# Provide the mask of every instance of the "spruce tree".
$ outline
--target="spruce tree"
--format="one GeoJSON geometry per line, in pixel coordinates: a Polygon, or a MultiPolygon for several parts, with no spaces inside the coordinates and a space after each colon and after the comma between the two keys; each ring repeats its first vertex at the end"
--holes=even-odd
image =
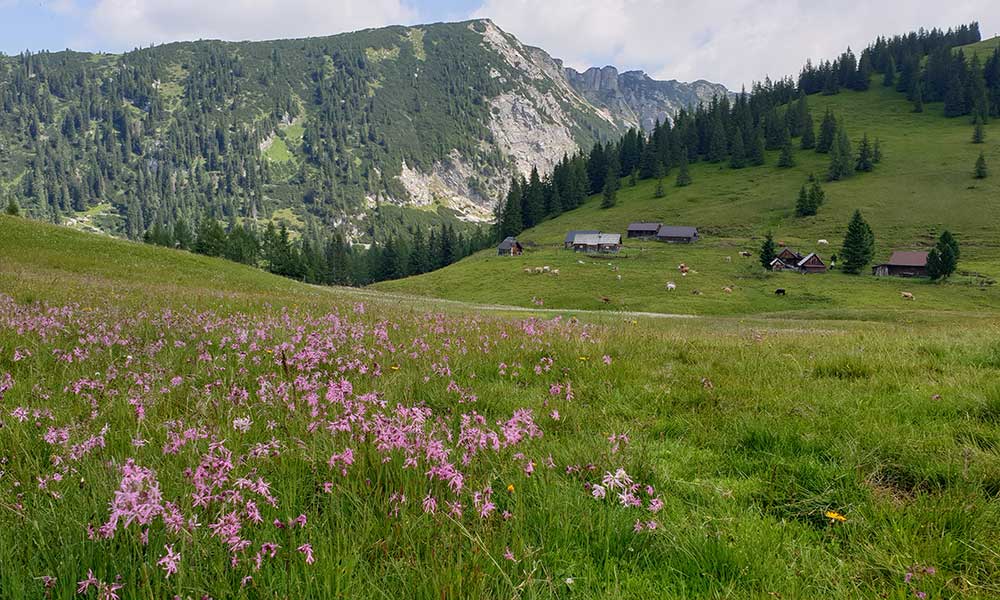
{"type": "Polygon", "coordinates": [[[793,154],[791,140],[786,129],[785,134],[785,139],[782,144],[777,166],[784,168],[789,168],[794,166],[795,162],[793,154]]]}
{"type": "Polygon", "coordinates": [[[816,146],[816,141],[814,124],[810,113],[807,117],[803,125],[801,141],[800,145],[803,150],[814,149],[816,146]]]}
{"type": "Polygon", "coordinates": [[[680,163],[678,173],[676,180],[676,187],[684,187],[690,185],[692,181],[689,169],[687,154],[687,150],[682,150],[680,163]]]}
{"type": "Polygon", "coordinates": [[[874,168],[873,152],[866,133],[864,135],[861,142],[855,167],[855,170],[861,172],[871,172],[874,168]]]}
{"type": "Polygon", "coordinates": [[[810,216],[816,214],[815,208],[810,202],[809,194],[805,185],[803,185],[800,190],[796,204],[796,216],[810,216]]]}
{"type": "Polygon", "coordinates": [[[923,90],[923,84],[919,81],[915,81],[913,87],[911,94],[913,102],[913,113],[921,113],[924,111],[923,90]]]}
{"type": "Polygon", "coordinates": [[[759,260],[760,258],[760,263],[764,269],[770,269],[771,262],[773,261],[776,256],[776,248],[772,233],[769,231],[766,235],[764,240],[761,246],[759,260]]]}
{"type": "Polygon", "coordinates": [[[820,184],[813,176],[809,176],[812,182],[809,191],[809,204],[812,208],[814,215],[818,210],[825,202],[825,193],[820,184]]]}
{"type": "Polygon", "coordinates": [[[883,86],[887,87],[891,87],[895,84],[896,74],[895,59],[891,56],[890,56],[885,68],[883,80],[883,86]]]}
{"type": "Polygon", "coordinates": [[[748,163],[754,166],[760,166],[765,164],[765,146],[764,135],[761,127],[757,127],[752,135],[753,139],[748,155],[748,163]]]}
{"type": "Polygon", "coordinates": [[[11,198],[8,203],[5,210],[6,214],[10,216],[20,216],[20,210],[19,206],[14,198],[11,198]]]}
{"type": "Polygon", "coordinates": [[[985,153],[981,152],[976,162],[975,166],[974,175],[976,179],[985,179],[988,175],[988,170],[984,154],[985,153]]]}
{"type": "Polygon", "coordinates": [[[664,181],[664,169],[661,163],[657,160],[654,165],[653,170],[653,176],[657,181],[656,187],[654,193],[654,198],[661,198],[665,196],[664,181]]]}
{"type": "Polygon", "coordinates": [[[617,202],[617,192],[619,185],[619,179],[616,174],[609,172],[605,180],[605,186],[602,193],[602,201],[600,206],[604,209],[613,207],[617,202]]]}
{"type": "Polygon", "coordinates": [[[981,116],[977,115],[975,123],[972,141],[975,144],[981,144],[985,142],[985,130],[981,116]]]}
{"type": "Polygon", "coordinates": [[[844,272],[852,274],[859,274],[870,262],[874,253],[874,234],[863,218],[859,210],[855,210],[847,230],[840,255],[843,261],[842,266],[844,272]]]}
{"type": "Polygon", "coordinates": [[[945,230],[941,235],[936,245],[928,255],[927,265],[928,275],[935,280],[944,279],[952,275],[956,270],[959,257],[959,250],[957,241],[949,231],[945,230]]]}
{"type": "Polygon", "coordinates": [[[746,166],[746,160],[742,134],[738,129],[734,134],[733,141],[730,152],[730,166],[734,169],[740,169],[746,166]]]}
{"type": "Polygon", "coordinates": [[[827,177],[828,181],[835,181],[847,178],[853,173],[853,167],[852,163],[853,155],[850,144],[850,142],[842,122],[838,127],[835,142],[831,148],[830,155],[830,164],[828,170],[827,177]]]}
{"type": "Polygon", "coordinates": [[[821,153],[829,153],[834,144],[837,130],[837,120],[828,108],[820,125],[819,136],[816,145],[816,152],[821,153]]]}

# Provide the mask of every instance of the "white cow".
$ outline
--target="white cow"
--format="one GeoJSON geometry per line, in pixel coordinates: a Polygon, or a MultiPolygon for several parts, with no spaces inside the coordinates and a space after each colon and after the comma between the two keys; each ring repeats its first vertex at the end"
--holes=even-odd
{"type": "Polygon", "coordinates": [[[824,239],[819,239],[817,242],[818,245],[827,245],[829,244],[828,240],[824,239]]]}
{"type": "Polygon", "coordinates": [[[668,281],[666,285],[667,292],[668,291],[674,291],[676,288],[676,284],[672,281],[668,281]]]}

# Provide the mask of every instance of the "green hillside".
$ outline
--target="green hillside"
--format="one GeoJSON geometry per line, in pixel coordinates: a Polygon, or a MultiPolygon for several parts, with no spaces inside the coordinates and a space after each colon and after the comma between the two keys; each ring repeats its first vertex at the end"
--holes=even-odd
{"type": "Polygon", "coordinates": [[[221,260],[0,216],[0,597],[6,599],[98,597],[114,590],[121,598],[205,597],[226,598],[626,598],[643,597],[726,598],[993,597],[998,585],[998,438],[1000,348],[995,315],[927,315],[919,325],[747,318],[659,319],[579,316],[579,320],[491,316],[487,308],[380,297],[376,292],[306,286],[221,260]]]}
{"type": "Polygon", "coordinates": [[[1000,130],[988,123],[985,145],[971,144],[972,128],[967,117],[946,119],[939,104],[930,104],[918,115],[903,95],[875,83],[869,92],[842,91],[836,95],[808,97],[815,124],[828,108],[845,123],[855,150],[862,135],[880,139],[885,158],[872,173],[857,174],[844,181],[823,184],[827,200],[815,217],[795,217],[797,193],[811,173],[824,177],[829,156],[796,149],[794,168],[777,168],[777,152],[769,152],[766,166],[734,170],[723,164],[692,164],[693,185],[679,189],[672,185],[676,171],[668,178],[665,198],[654,198],[655,182],[648,179],[631,188],[624,181],[615,208],[600,209],[600,197],[518,236],[528,247],[522,258],[499,258],[487,250],[439,272],[376,285],[382,289],[479,302],[496,302],[525,306],[540,298],[546,307],[612,309],[711,314],[795,313],[864,316],[907,314],[916,309],[975,311],[1000,309],[1000,292],[993,284],[1000,274],[1000,178],[973,179],[973,166],[981,150],[990,165],[1000,169],[1000,130]],[[854,209],[860,209],[876,235],[875,262],[885,260],[894,249],[927,249],[943,229],[950,229],[962,243],[961,273],[944,285],[920,281],[850,276],[835,272],[819,276],[763,274],[755,256],[766,231],[801,253],[816,251],[826,260],[839,251],[847,223],[854,209]],[[692,246],[628,241],[620,257],[587,258],[561,249],[568,230],[587,229],[624,233],[629,221],[654,221],[699,227],[703,240],[692,246]],[[560,270],[560,276],[525,275],[523,269],[547,265],[560,270]],[[676,267],[683,262],[697,272],[682,279],[676,267]],[[899,291],[913,291],[917,301],[904,304],[899,291]],[[788,289],[788,297],[778,298],[772,294],[776,287],[788,289]],[[679,288],[670,294],[665,290],[666,281],[675,281],[679,288]],[[753,259],[739,258],[739,250],[754,251],[753,259]],[[829,247],[816,245],[821,238],[830,241],[829,247]],[[730,285],[732,294],[721,291],[730,285]]]}

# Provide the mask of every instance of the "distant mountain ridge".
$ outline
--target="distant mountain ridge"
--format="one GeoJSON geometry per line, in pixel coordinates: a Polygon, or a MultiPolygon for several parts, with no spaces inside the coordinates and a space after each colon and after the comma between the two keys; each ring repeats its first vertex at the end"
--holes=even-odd
{"type": "Polygon", "coordinates": [[[208,216],[227,223],[282,224],[316,242],[335,233],[355,242],[380,241],[418,226],[489,221],[512,176],[537,167],[543,176],[565,155],[617,137],[640,124],[646,127],[725,89],[720,86],[658,82],[632,72],[602,71],[599,80],[572,72],[542,49],[530,47],[486,19],[464,22],[372,29],[326,37],[258,42],[182,41],[116,55],[61,52],[0,57],[0,195],[13,198],[33,217],[137,239],[157,224],[168,228],[182,219],[189,226],[208,216]]]}
{"type": "Polygon", "coordinates": [[[679,110],[692,107],[704,102],[709,102],[713,97],[727,95],[731,92],[723,85],[702,80],[686,83],[675,80],[663,81],[653,79],[641,70],[632,70],[621,73],[613,66],[606,66],[602,68],[592,67],[581,73],[572,68],[564,69],[567,78],[573,87],[592,103],[608,110],[615,118],[640,127],[647,132],[652,130],[657,121],[664,122],[676,115],[679,110]]]}

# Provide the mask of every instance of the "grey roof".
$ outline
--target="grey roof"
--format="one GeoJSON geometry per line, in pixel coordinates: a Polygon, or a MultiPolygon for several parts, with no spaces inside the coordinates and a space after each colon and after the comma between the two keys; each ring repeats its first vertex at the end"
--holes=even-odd
{"type": "Polygon", "coordinates": [[[629,224],[627,231],[651,231],[656,232],[662,227],[662,223],[656,222],[638,222],[629,224]]]}
{"type": "Polygon", "coordinates": [[[572,230],[567,233],[565,240],[565,243],[572,243],[576,235],[581,234],[597,234],[601,233],[597,230],[572,230]]]}
{"type": "Polygon", "coordinates": [[[657,232],[657,237],[671,237],[692,238],[698,235],[696,227],[684,226],[672,226],[662,225],[657,232]]]}
{"type": "Polygon", "coordinates": [[[498,250],[508,250],[513,248],[515,244],[520,245],[514,237],[507,237],[498,245],[498,250]]]}
{"type": "Polygon", "coordinates": [[[822,261],[818,256],[816,253],[810,253],[804,257],[799,260],[796,264],[797,268],[802,266],[811,258],[815,256],[822,262],[822,261]]]}
{"type": "Polygon", "coordinates": [[[574,245],[596,246],[598,245],[621,244],[621,234],[589,233],[578,233],[573,240],[574,245]]]}

